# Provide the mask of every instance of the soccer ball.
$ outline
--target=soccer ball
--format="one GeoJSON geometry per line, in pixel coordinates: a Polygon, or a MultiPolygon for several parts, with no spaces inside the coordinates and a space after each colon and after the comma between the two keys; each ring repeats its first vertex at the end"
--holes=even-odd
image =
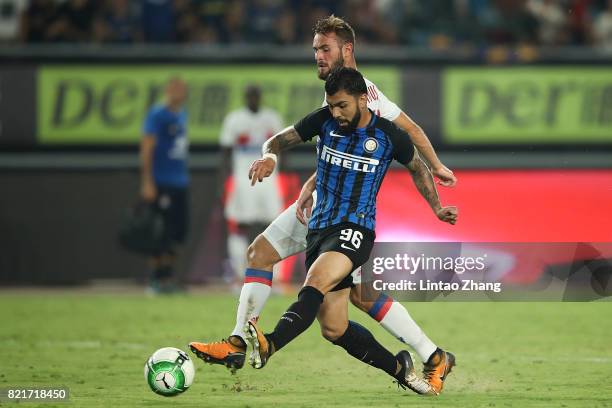
{"type": "Polygon", "coordinates": [[[163,396],[175,396],[187,390],[193,382],[195,371],[193,362],[186,353],[179,349],[171,347],[166,347],[158,350],[149,358],[144,367],[144,375],[146,380],[152,391],[163,396]]]}

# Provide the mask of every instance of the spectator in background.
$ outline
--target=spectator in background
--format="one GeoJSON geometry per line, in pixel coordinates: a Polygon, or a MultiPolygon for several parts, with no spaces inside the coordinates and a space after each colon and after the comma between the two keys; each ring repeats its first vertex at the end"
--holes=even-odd
{"type": "Polygon", "coordinates": [[[247,41],[245,31],[246,33],[245,11],[241,2],[239,1],[229,1],[227,5],[226,11],[223,17],[223,23],[219,34],[222,42],[225,43],[243,43],[247,41]]]}
{"type": "Polygon", "coordinates": [[[402,12],[408,0],[377,0],[374,5],[376,12],[388,23],[398,27],[401,22],[402,12]]]}
{"type": "Polygon", "coordinates": [[[201,29],[199,20],[196,11],[197,11],[193,1],[187,0],[174,0],[173,5],[174,9],[175,29],[175,33],[174,38],[177,43],[187,43],[196,42],[199,30],[201,29]]]}
{"type": "Polygon", "coordinates": [[[594,23],[593,29],[593,33],[596,45],[604,50],[612,52],[612,0],[607,0],[607,6],[597,17],[594,23]]]}
{"type": "Polygon", "coordinates": [[[221,41],[219,33],[211,26],[204,26],[200,25],[198,30],[195,36],[195,41],[199,44],[208,45],[212,45],[219,44],[221,41]]]}
{"type": "Polygon", "coordinates": [[[529,0],[527,4],[527,8],[538,21],[538,39],[539,45],[548,46],[554,46],[563,44],[567,42],[566,27],[566,18],[564,10],[561,4],[556,0],[529,0]]]}
{"type": "MultiPolygon", "coordinates": [[[[316,9],[321,9],[325,10],[325,15],[328,16],[332,14],[336,15],[343,14],[346,9],[347,5],[346,3],[350,2],[352,0],[347,0],[332,2],[328,0],[289,0],[288,2],[291,8],[292,8],[297,12],[305,12],[309,10],[316,9]]],[[[309,31],[308,35],[312,36],[312,32],[309,31]]],[[[381,0],[375,0],[376,3],[381,0]]]]}
{"type": "Polygon", "coordinates": [[[430,46],[435,49],[448,49],[453,45],[456,33],[456,2],[453,0],[432,0],[427,3],[428,10],[427,12],[428,18],[431,22],[431,33],[429,41],[430,46]]]}
{"type": "Polygon", "coordinates": [[[141,0],[141,22],[145,41],[152,43],[167,43],[176,41],[176,20],[175,9],[173,0],[141,0]]]}
{"type": "Polygon", "coordinates": [[[282,10],[282,1],[276,0],[249,0],[247,3],[247,37],[249,42],[254,43],[273,43],[276,37],[276,29],[278,20],[282,10]]]}
{"type": "Polygon", "coordinates": [[[362,42],[367,44],[374,43],[382,43],[391,45],[397,42],[397,34],[395,26],[386,23],[375,7],[375,3],[369,0],[349,0],[346,10],[346,16],[347,20],[351,21],[356,31],[360,32],[360,37],[362,42]]]}
{"type": "Polygon", "coordinates": [[[430,27],[428,23],[425,6],[421,3],[414,0],[397,0],[393,8],[398,10],[396,14],[401,15],[398,23],[398,27],[402,27],[398,35],[401,42],[407,45],[414,46],[424,46],[428,45],[430,31],[430,27]]]}
{"type": "Polygon", "coordinates": [[[306,44],[310,47],[312,44],[312,33],[311,29],[319,20],[331,15],[345,15],[345,5],[346,1],[331,2],[326,0],[288,0],[288,7],[292,10],[298,22],[294,27],[296,34],[297,43],[306,44]]]}
{"type": "Polygon", "coordinates": [[[414,0],[395,0],[393,4],[383,15],[388,15],[391,21],[399,21],[395,24],[403,28],[397,33],[402,43],[420,46],[429,46],[434,48],[443,49],[456,45],[474,45],[483,43],[482,33],[478,25],[477,14],[482,10],[476,9],[471,0],[437,0],[427,3],[414,0]],[[396,10],[404,10],[403,15],[396,10]]]}
{"type": "Polygon", "coordinates": [[[311,33],[306,29],[318,19],[330,14],[347,15],[362,34],[362,43],[392,45],[398,43],[414,46],[444,49],[454,46],[473,45],[508,49],[518,46],[588,45],[605,42],[606,17],[597,17],[601,10],[607,8],[607,0],[341,0],[333,2],[325,0],[21,0],[0,0],[0,41],[13,39],[17,30],[24,42],[86,42],[92,40],[108,43],[131,43],[143,40],[148,43],[253,44],[278,44],[285,45],[311,43],[311,33]],[[601,22],[595,39],[593,23],[596,19],[601,22]],[[23,9],[21,24],[16,16],[23,9]]]}
{"type": "Polygon", "coordinates": [[[591,0],[569,0],[567,7],[569,18],[570,44],[575,45],[584,45],[592,43],[592,20],[590,11],[591,4],[591,0]]]}
{"type": "Polygon", "coordinates": [[[470,10],[470,13],[476,17],[477,19],[489,10],[491,6],[491,1],[489,0],[468,0],[468,6],[470,10]]]}
{"type": "Polygon", "coordinates": [[[95,37],[98,42],[117,43],[124,43],[124,44],[136,42],[142,40],[142,33],[137,15],[137,11],[133,8],[133,4],[128,0],[107,0],[105,8],[102,11],[96,18],[95,27],[95,37]]]}
{"type": "Polygon", "coordinates": [[[298,33],[296,28],[299,24],[298,23],[295,15],[292,9],[286,7],[282,11],[277,22],[276,35],[275,43],[282,45],[287,45],[294,44],[297,42],[298,36],[297,38],[298,33]]]}
{"type": "Polygon", "coordinates": [[[483,32],[478,24],[477,16],[480,10],[478,7],[481,7],[480,3],[474,4],[469,0],[454,0],[454,17],[453,21],[454,33],[454,43],[458,45],[477,46],[482,46],[484,42],[483,32]]]}
{"type": "Polygon", "coordinates": [[[150,109],[146,117],[143,128],[143,135],[140,146],[141,172],[141,194],[142,200],[156,206],[163,216],[165,228],[165,247],[151,259],[152,270],[150,275],[149,288],[152,293],[166,293],[174,291],[176,287],[172,281],[179,247],[185,240],[188,228],[188,191],[189,177],[187,165],[188,150],[187,127],[187,114],[184,106],[187,96],[187,87],[184,81],[178,78],[171,78],[165,86],[165,102],[150,109]]]}
{"type": "Polygon", "coordinates": [[[87,42],[93,40],[92,27],[96,9],[99,4],[89,0],[67,0],[59,6],[55,17],[48,30],[48,34],[51,40],[57,42],[87,42]]]}
{"type": "Polygon", "coordinates": [[[0,43],[14,41],[19,38],[21,32],[22,14],[26,8],[27,4],[26,0],[0,0],[0,43]]]}
{"type": "Polygon", "coordinates": [[[30,3],[22,16],[21,33],[22,41],[30,43],[37,43],[46,42],[50,40],[48,29],[56,16],[57,6],[54,0],[31,0],[30,3]]]}
{"type": "Polygon", "coordinates": [[[223,184],[230,169],[233,176],[233,188],[229,195],[225,209],[225,215],[228,222],[228,238],[227,247],[231,265],[236,278],[236,283],[241,284],[244,278],[243,272],[246,268],[246,255],[248,244],[282,211],[282,201],[275,172],[270,180],[252,187],[248,178],[244,176],[249,170],[251,164],[261,156],[261,147],[266,140],[282,129],[282,120],[276,111],[261,106],[261,89],[257,86],[248,86],[245,91],[245,107],[229,113],[223,122],[220,138],[223,159],[221,164],[219,182],[223,184]]]}
{"type": "Polygon", "coordinates": [[[525,0],[495,0],[494,5],[488,12],[483,14],[481,24],[483,24],[486,38],[489,45],[506,45],[510,46],[521,45],[536,45],[537,41],[538,21],[527,11],[525,0]]]}
{"type": "Polygon", "coordinates": [[[224,18],[228,11],[232,3],[224,0],[194,0],[195,7],[197,16],[201,29],[200,41],[205,43],[222,42],[223,40],[224,18]]]}
{"type": "Polygon", "coordinates": [[[328,12],[326,7],[325,7],[319,5],[314,8],[306,10],[307,9],[299,9],[303,11],[298,12],[297,16],[299,19],[300,24],[295,27],[298,37],[301,43],[306,44],[310,47],[312,46],[312,34],[311,27],[314,27],[317,21],[326,17],[332,14],[328,12]]]}

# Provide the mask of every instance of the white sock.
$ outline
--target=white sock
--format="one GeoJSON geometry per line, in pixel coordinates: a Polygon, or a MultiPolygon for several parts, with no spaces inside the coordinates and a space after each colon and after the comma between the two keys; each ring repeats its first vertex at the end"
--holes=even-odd
{"type": "Polygon", "coordinates": [[[247,321],[254,317],[258,317],[266,302],[271,292],[272,277],[274,273],[267,271],[247,268],[245,274],[245,282],[242,287],[236,317],[236,325],[232,333],[232,335],[241,337],[244,341],[244,334],[243,329],[247,321]]]}
{"type": "Polygon", "coordinates": [[[411,346],[419,356],[422,361],[426,362],[437,347],[425,334],[402,304],[383,294],[382,293],[368,313],[380,323],[382,327],[399,340],[411,346]]]}

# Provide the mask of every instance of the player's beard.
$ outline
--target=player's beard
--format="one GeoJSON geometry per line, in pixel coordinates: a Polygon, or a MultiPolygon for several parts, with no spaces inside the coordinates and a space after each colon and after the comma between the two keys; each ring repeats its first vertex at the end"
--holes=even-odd
{"type": "Polygon", "coordinates": [[[355,131],[361,118],[361,113],[358,109],[355,115],[348,124],[345,125],[339,124],[341,129],[344,131],[350,132],[351,133],[355,131]]]}
{"type": "Polygon", "coordinates": [[[318,70],[318,75],[319,79],[324,80],[326,80],[332,70],[339,67],[343,67],[344,65],[344,60],[342,55],[340,52],[339,58],[333,62],[332,66],[326,71],[325,72],[318,70]]]}

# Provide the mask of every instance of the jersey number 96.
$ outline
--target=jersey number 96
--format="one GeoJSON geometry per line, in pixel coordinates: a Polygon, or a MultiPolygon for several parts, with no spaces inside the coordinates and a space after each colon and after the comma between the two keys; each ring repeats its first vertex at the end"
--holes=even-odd
{"type": "Polygon", "coordinates": [[[339,239],[343,241],[350,242],[356,250],[360,247],[362,239],[363,239],[363,234],[359,231],[355,231],[352,229],[349,228],[341,230],[340,238],[339,239]]]}

